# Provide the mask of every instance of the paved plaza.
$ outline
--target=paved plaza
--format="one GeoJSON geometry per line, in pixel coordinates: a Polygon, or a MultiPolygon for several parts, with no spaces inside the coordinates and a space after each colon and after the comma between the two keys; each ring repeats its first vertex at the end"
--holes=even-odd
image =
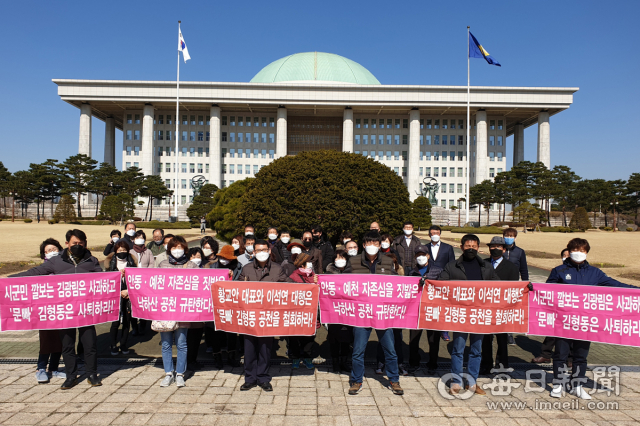
{"type": "MultiPolygon", "coordinates": [[[[637,425],[640,420],[640,373],[623,369],[620,375],[619,394],[595,393],[592,401],[582,401],[570,396],[560,399],[549,398],[547,390],[533,384],[527,393],[525,389],[524,371],[515,371],[512,383],[520,386],[508,396],[495,396],[489,388],[486,396],[474,396],[466,400],[444,398],[438,390],[439,377],[420,374],[400,379],[406,395],[395,397],[387,387],[388,380],[367,368],[363,391],[355,396],[348,395],[348,375],[328,372],[327,367],[291,372],[290,367],[272,367],[274,392],[266,392],[258,388],[241,393],[241,368],[221,370],[205,368],[187,381],[186,388],[158,387],[164,372],[160,364],[133,364],[127,363],[100,365],[104,386],[92,388],[84,381],[71,390],[61,391],[58,382],[38,385],[34,379],[34,364],[0,364],[0,423],[8,425],[35,425],[144,425],[296,425],[449,425],[492,426],[515,425],[523,426],[622,425],[637,425]],[[554,409],[554,402],[567,403],[566,409],[554,409]]],[[[491,378],[480,378],[481,384],[492,383],[491,378]]]]}

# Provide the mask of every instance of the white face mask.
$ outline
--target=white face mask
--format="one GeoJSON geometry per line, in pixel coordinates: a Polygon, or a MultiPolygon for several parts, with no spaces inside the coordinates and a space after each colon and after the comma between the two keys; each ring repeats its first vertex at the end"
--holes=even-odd
{"type": "Polygon", "coordinates": [[[239,249],[240,247],[240,245],[238,244],[232,244],[232,246],[234,250],[234,251],[239,249]]]}
{"type": "Polygon", "coordinates": [[[413,232],[413,230],[411,230],[403,229],[404,234],[408,236],[412,234],[413,232]]]}
{"type": "Polygon", "coordinates": [[[428,261],[428,257],[426,256],[418,256],[416,259],[418,265],[422,266],[426,265],[428,261]]]}
{"type": "Polygon", "coordinates": [[[345,259],[337,258],[334,263],[334,265],[338,268],[342,268],[346,266],[346,261],[345,259]]]}
{"type": "Polygon", "coordinates": [[[313,266],[312,262],[307,262],[306,265],[306,269],[308,269],[313,270],[313,266]]]}
{"type": "Polygon", "coordinates": [[[300,254],[302,251],[300,247],[294,247],[291,249],[291,253],[294,254],[300,254]]]}
{"type": "Polygon", "coordinates": [[[143,238],[138,238],[134,240],[134,244],[137,245],[144,245],[145,241],[143,238]]]}
{"type": "Polygon", "coordinates": [[[281,241],[285,244],[288,244],[290,240],[290,237],[281,237],[281,241]]]}
{"type": "Polygon", "coordinates": [[[128,236],[132,237],[135,236],[136,231],[132,229],[131,229],[126,232],[128,236]]]}
{"type": "Polygon", "coordinates": [[[168,245],[166,244],[163,246],[166,252],[167,248],[168,250],[168,245]]]}
{"type": "Polygon", "coordinates": [[[385,249],[389,248],[390,247],[390,243],[386,242],[382,242],[381,245],[382,248],[385,249]]]}
{"type": "Polygon", "coordinates": [[[51,258],[59,255],[59,253],[58,251],[54,251],[52,252],[46,253],[45,256],[46,259],[51,259],[51,258]]]}
{"type": "Polygon", "coordinates": [[[245,232],[245,236],[252,236],[254,235],[253,232],[245,232]]]}
{"type": "Polygon", "coordinates": [[[351,249],[349,250],[348,251],[348,255],[352,257],[357,255],[358,253],[357,249],[351,249]]]}
{"type": "Polygon", "coordinates": [[[372,245],[368,245],[370,246],[366,246],[365,249],[366,253],[370,255],[375,255],[378,253],[379,249],[379,247],[372,245]]]}
{"type": "Polygon", "coordinates": [[[345,245],[350,241],[352,240],[349,239],[345,239],[343,242],[344,246],[345,245]]]}
{"type": "Polygon", "coordinates": [[[436,243],[440,241],[440,235],[432,235],[430,238],[432,242],[436,243]]]}
{"type": "Polygon", "coordinates": [[[205,257],[209,257],[214,252],[210,249],[205,249],[207,248],[203,249],[203,253],[205,257]]]}
{"type": "Polygon", "coordinates": [[[112,237],[112,242],[114,243],[118,242],[120,238],[118,237],[112,237]]]}
{"type": "Polygon", "coordinates": [[[229,264],[230,262],[229,260],[221,258],[219,258],[219,261],[221,265],[225,266],[229,264]]]}
{"type": "Polygon", "coordinates": [[[575,251],[577,252],[572,252],[570,253],[570,257],[573,261],[577,263],[581,263],[585,261],[587,257],[587,254],[582,252],[579,252],[575,251]]]}
{"type": "Polygon", "coordinates": [[[172,250],[171,251],[171,255],[176,259],[177,259],[181,258],[184,254],[184,250],[182,249],[174,249],[172,250]]]}
{"type": "Polygon", "coordinates": [[[252,253],[254,250],[254,249],[253,245],[249,245],[245,247],[245,248],[248,253],[252,253]]]}
{"type": "Polygon", "coordinates": [[[269,234],[268,236],[269,240],[273,240],[272,241],[277,239],[277,234],[269,234]]]}
{"type": "Polygon", "coordinates": [[[260,262],[266,262],[269,258],[270,254],[267,252],[261,252],[257,254],[256,255],[256,259],[260,262]]]}
{"type": "Polygon", "coordinates": [[[203,260],[199,258],[196,258],[189,260],[194,263],[198,266],[200,266],[202,261],[203,260]]]}

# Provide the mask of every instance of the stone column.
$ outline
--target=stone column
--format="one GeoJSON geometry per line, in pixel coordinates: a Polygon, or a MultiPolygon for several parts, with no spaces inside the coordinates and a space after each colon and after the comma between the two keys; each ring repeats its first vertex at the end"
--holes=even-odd
{"type": "Polygon", "coordinates": [[[475,184],[479,184],[488,178],[488,168],[487,164],[488,156],[487,147],[488,143],[487,130],[487,115],[485,110],[479,110],[476,114],[476,151],[475,184]]]}
{"type": "Polygon", "coordinates": [[[538,126],[537,149],[537,161],[542,163],[548,168],[550,168],[550,134],[549,113],[545,111],[541,111],[538,116],[538,126]]]}
{"type": "Polygon", "coordinates": [[[220,125],[221,115],[221,108],[215,104],[210,107],[210,122],[209,159],[210,168],[209,183],[213,184],[220,188],[222,187],[222,175],[221,136],[221,129],[220,125]]]}
{"type": "Polygon", "coordinates": [[[91,104],[83,103],[80,109],[79,140],[79,154],[84,154],[90,157],[92,156],[92,113],[91,104]]]}
{"type": "Polygon", "coordinates": [[[141,166],[141,170],[144,175],[152,175],[154,171],[153,168],[153,133],[154,107],[150,104],[145,104],[143,110],[142,132],[141,141],[141,147],[140,154],[142,158],[140,159],[141,166]]]}
{"type": "Polygon", "coordinates": [[[344,109],[343,122],[343,152],[353,152],[353,143],[354,145],[353,136],[353,111],[350,106],[344,109]]]}
{"type": "Polygon", "coordinates": [[[276,144],[276,158],[280,158],[287,155],[287,109],[283,106],[279,106],[277,112],[276,144]]]}
{"type": "Polygon", "coordinates": [[[108,117],[105,121],[105,134],[104,157],[104,162],[110,164],[111,166],[115,166],[115,123],[113,117],[108,117]]]}
{"type": "Polygon", "coordinates": [[[409,136],[408,166],[407,171],[407,187],[412,201],[418,197],[419,187],[419,171],[420,133],[420,113],[419,109],[415,108],[410,111],[409,136]]]}
{"type": "Polygon", "coordinates": [[[513,163],[513,167],[524,160],[524,124],[516,124],[514,130],[514,140],[513,163]]]}

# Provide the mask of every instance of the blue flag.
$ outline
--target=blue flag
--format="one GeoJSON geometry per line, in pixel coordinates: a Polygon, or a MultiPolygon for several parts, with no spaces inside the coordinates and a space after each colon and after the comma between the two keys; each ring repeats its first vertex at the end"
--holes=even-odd
{"type": "Polygon", "coordinates": [[[488,53],[477,40],[473,35],[473,34],[469,32],[469,58],[484,58],[488,63],[492,65],[501,66],[499,62],[488,53]]]}

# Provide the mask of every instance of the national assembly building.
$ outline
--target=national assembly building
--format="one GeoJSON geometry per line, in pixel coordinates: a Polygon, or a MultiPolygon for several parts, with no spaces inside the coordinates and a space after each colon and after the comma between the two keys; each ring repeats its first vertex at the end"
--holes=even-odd
{"type": "MultiPolygon", "coordinates": [[[[192,200],[191,179],[199,175],[221,188],[255,174],[274,159],[304,151],[339,150],[369,157],[387,166],[404,179],[412,201],[421,193],[423,179],[432,177],[439,183],[438,206],[467,208],[459,199],[465,197],[467,142],[470,150],[470,180],[473,185],[506,170],[506,138],[513,134],[513,165],[524,160],[524,129],[537,124],[537,160],[550,167],[550,117],[570,107],[576,87],[524,87],[472,86],[470,90],[471,137],[466,141],[467,86],[383,85],[363,66],[339,55],[317,52],[294,54],[274,61],[258,72],[250,82],[180,82],[179,114],[176,115],[176,81],[54,79],[60,98],[80,110],[79,153],[101,159],[102,154],[92,153],[91,117],[105,121],[104,162],[114,165],[116,149],[122,150],[122,169],[137,165],[145,175],[158,174],[175,194],[182,210],[192,200]],[[116,142],[116,129],[122,130],[122,144],[116,142]],[[175,120],[179,120],[179,134],[176,134],[175,120]],[[176,182],[176,155],[179,177],[176,182]]],[[[170,199],[157,201],[169,205],[170,199]]]]}

